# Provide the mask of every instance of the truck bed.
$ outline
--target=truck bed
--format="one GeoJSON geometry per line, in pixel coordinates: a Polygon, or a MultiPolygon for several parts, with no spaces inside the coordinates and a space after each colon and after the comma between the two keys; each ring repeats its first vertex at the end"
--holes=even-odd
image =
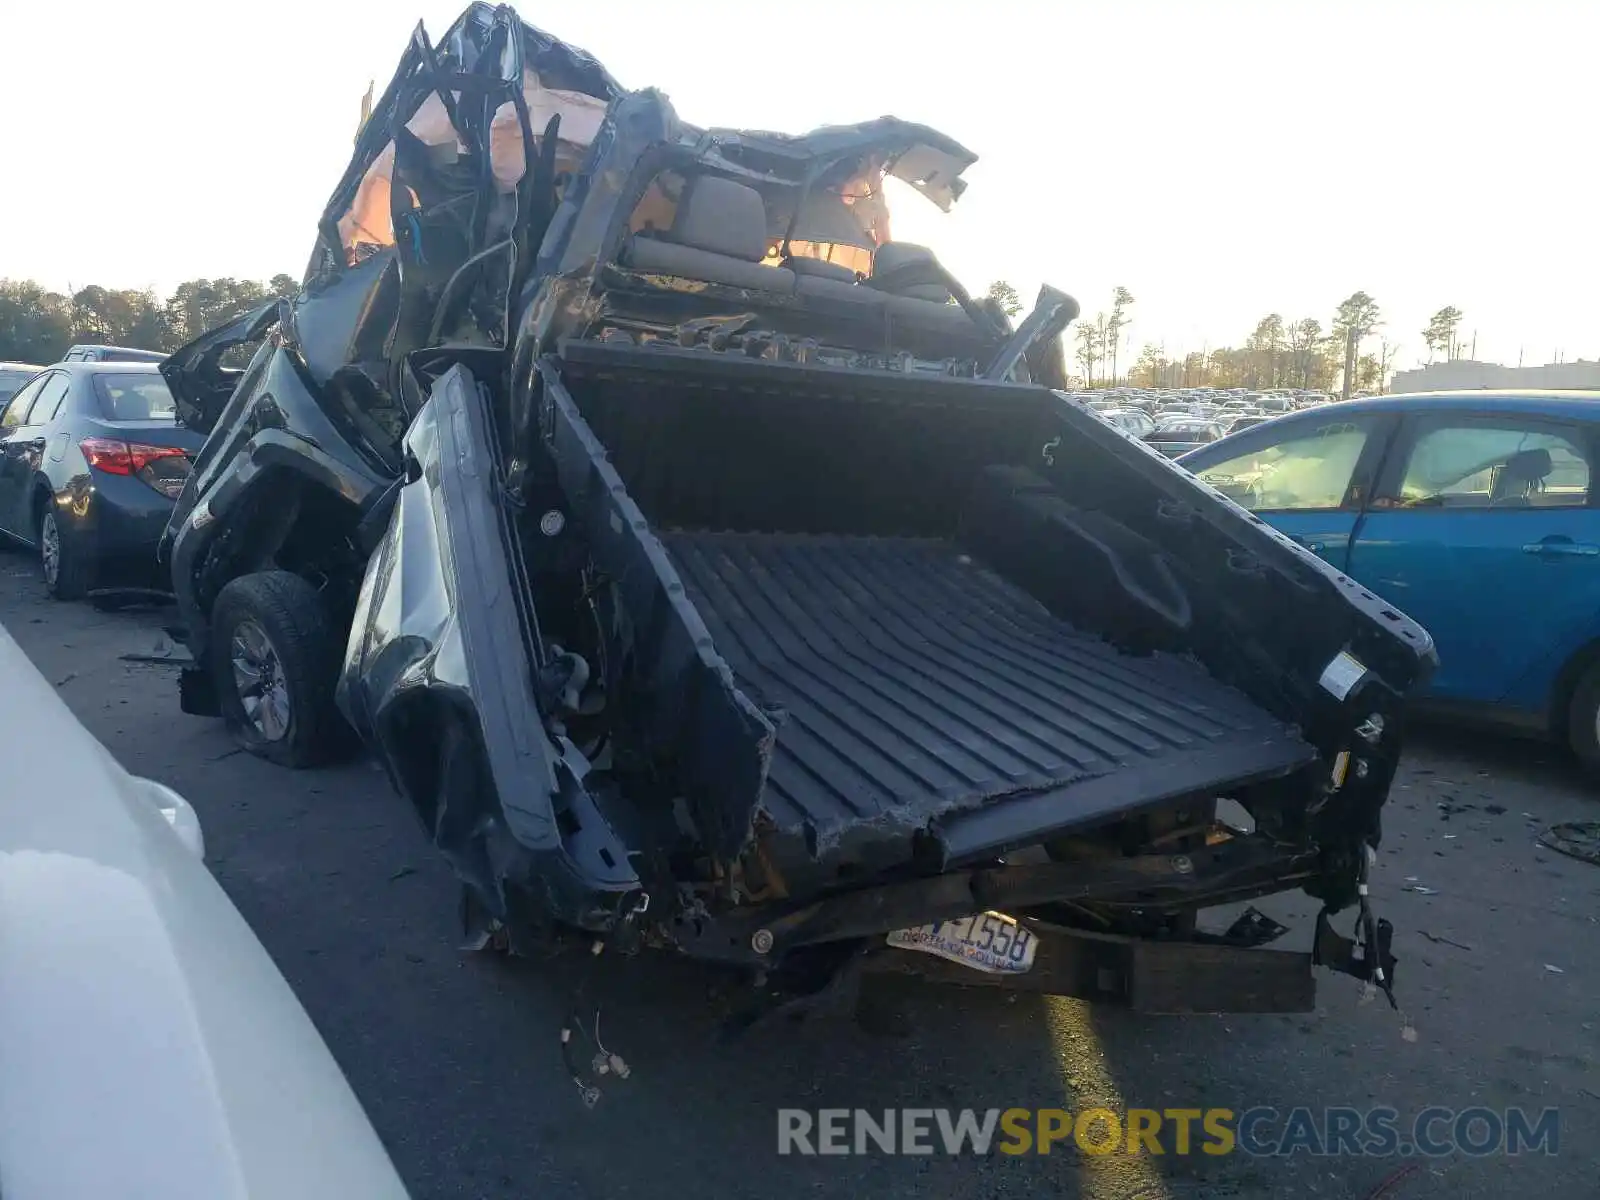
{"type": "Polygon", "coordinates": [[[978,861],[1159,806],[1204,805],[1259,781],[1305,774],[1299,792],[1310,802],[1355,723],[1399,703],[1388,674],[1406,685],[1429,646],[1425,633],[1144,447],[1043,387],[872,368],[804,364],[658,346],[568,341],[537,365],[550,480],[596,578],[613,589],[610,672],[625,749],[666,795],[641,799],[640,812],[663,813],[722,869],[761,890],[766,867],[796,896],[894,869],[978,861]],[[1341,653],[1367,668],[1359,691],[1342,696],[1319,681],[1326,665],[1341,653]]]}
{"type": "Polygon", "coordinates": [[[1289,772],[1316,756],[1309,743],[1188,657],[1163,653],[1131,655],[1070,624],[948,540],[917,538],[659,531],[661,541],[738,685],[778,726],[762,807],[772,835],[801,838],[810,857],[827,859],[842,841],[870,860],[874,841],[903,857],[908,830],[928,830],[951,859],[998,851],[1014,837],[1035,838],[1041,829],[1066,830],[1151,804],[1289,772]]]}

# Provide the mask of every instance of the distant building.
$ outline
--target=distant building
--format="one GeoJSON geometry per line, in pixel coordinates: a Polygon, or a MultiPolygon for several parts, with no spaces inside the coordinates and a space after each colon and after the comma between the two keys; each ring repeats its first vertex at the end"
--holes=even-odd
{"type": "Polygon", "coordinates": [[[1520,389],[1600,390],[1600,361],[1581,360],[1525,367],[1512,367],[1469,360],[1455,360],[1431,364],[1417,369],[1395,372],[1389,386],[1390,393],[1406,393],[1445,390],[1520,389]]]}

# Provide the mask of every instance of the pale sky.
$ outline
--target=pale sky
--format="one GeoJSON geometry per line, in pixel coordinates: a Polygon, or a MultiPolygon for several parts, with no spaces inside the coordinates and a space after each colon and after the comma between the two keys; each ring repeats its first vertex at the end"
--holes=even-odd
{"type": "MultiPolygon", "coordinates": [[[[660,86],[690,122],[796,131],[890,113],[938,127],[978,153],[967,195],[947,217],[922,201],[895,209],[896,237],[930,244],[973,291],[1004,276],[1029,298],[1044,279],[1076,295],[1091,316],[1119,283],[1136,295],[1131,339],[1183,350],[1241,342],[1262,314],[1329,319],[1338,300],[1360,288],[1379,300],[1402,369],[1420,360],[1427,315],[1447,303],[1463,309],[1481,359],[1600,358],[1600,106],[1595,90],[1600,0],[1390,0],[1370,5],[1349,0],[1043,0],[1039,3],[858,0],[521,3],[524,18],[596,55],[626,87],[660,86]]],[[[438,35],[464,5],[454,0],[79,0],[69,4],[7,4],[0,123],[6,195],[0,210],[0,277],[33,277],[52,286],[170,287],[191,276],[301,274],[317,216],[348,158],[361,95],[372,78],[381,92],[419,17],[438,35]]]]}

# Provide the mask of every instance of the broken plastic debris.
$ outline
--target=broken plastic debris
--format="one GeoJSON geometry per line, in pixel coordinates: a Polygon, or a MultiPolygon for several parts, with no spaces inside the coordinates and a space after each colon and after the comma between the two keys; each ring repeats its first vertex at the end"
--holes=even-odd
{"type": "Polygon", "coordinates": [[[1438,889],[1418,884],[1407,884],[1402,890],[1407,892],[1424,895],[1438,895],[1438,889]]]}
{"type": "Polygon", "coordinates": [[[1564,970],[1561,968],[1552,964],[1544,963],[1544,969],[1548,972],[1559,974],[1564,974],[1564,970]]]}
{"type": "Polygon", "coordinates": [[[1548,848],[1578,860],[1600,866],[1600,822],[1590,821],[1557,824],[1539,834],[1537,848],[1548,848]]]}

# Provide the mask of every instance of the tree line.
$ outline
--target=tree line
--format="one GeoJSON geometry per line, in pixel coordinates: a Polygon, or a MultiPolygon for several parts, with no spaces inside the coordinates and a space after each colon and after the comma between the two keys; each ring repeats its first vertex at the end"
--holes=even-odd
{"type": "MultiPolygon", "coordinates": [[[[1113,386],[1121,382],[1144,387],[1293,387],[1329,391],[1339,380],[1347,397],[1354,390],[1377,390],[1388,377],[1399,347],[1383,340],[1375,353],[1364,348],[1384,323],[1377,301],[1358,290],[1338,305],[1328,330],[1313,316],[1290,322],[1277,312],[1263,317],[1242,344],[1168,356],[1165,347],[1145,344],[1123,379],[1119,366],[1134,297],[1126,287],[1115,287],[1107,308],[1073,326],[1074,354],[1085,387],[1113,386]]],[[[285,273],[264,282],[223,277],[186,280],[163,299],[150,289],[110,289],[93,284],[65,293],[53,291],[31,280],[0,279],[0,360],[45,364],[57,362],[70,345],[82,343],[123,345],[170,352],[198,335],[275,297],[290,298],[300,285],[285,273]]],[[[1435,313],[1421,335],[1430,357],[1461,358],[1462,310],[1448,305],[1435,313]]],[[[985,296],[1011,317],[1022,311],[1020,296],[1011,284],[999,279],[990,285],[985,296]]]]}
{"type": "MultiPolygon", "coordinates": [[[[1385,323],[1378,303],[1362,290],[1339,302],[1328,330],[1314,316],[1287,323],[1278,312],[1262,318],[1241,346],[1216,348],[1169,358],[1162,347],[1145,345],[1128,377],[1135,386],[1196,386],[1260,388],[1291,387],[1330,392],[1337,385],[1346,400],[1355,391],[1380,391],[1390,377],[1400,346],[1379,335],[1385,323]],[[1379,336],[1377,349],[1369,349],[1373,336],[1379,336]]],[[[1430,364],[1439,353],[1452,360],[1461,357],[1462,343],[1458,333],[1465,315],[1456,306],[1446,306],[1434,314],[1421,332],[1430,364]]]]}
{"type": "Polygon", "coordinates": [[[71,345],[83,343],[119,345],[170,352],[204,332],[275,297],[288,298],[299,292],[299,282],[283,273],[264,282],[226,277],[186,280],[164,299],[149,289],[110,289],[94,284],[60,293],[31,280],[0,280],[0,360],[40,364],[56,363],[71,345]]]}
{"type": "MultiPolygon", "coordinates": [[[[1115,386],[1122,382],[1139,387],[1298,388],[1331,392],[1337,383],[1346,399],[1356,390],[1380,390],[1390,375],[1400,346],[1380,337],[1377,349],[1369,349],[1371,340],[1385,323],[1378,303],[1365,291],[1357,291],[1339,303],[1327,328],[1314,316],[1288,321],[1278,312],[1262,317],[1242,344],[1169,355],[1165,347],[1145,343],[1123,379],[1117,367],[1134,298],[1127,288],[1116,286],[1108,309],[1080,319],[1072,329],[1074,358],[1081,371],[1080,383],[1087,388],[1115,386]]],[[[1463,356],[1459,332],[1465,314],[1453,305],[1436,311],[1421,334],[1430,364],[1438,354],[1452,360],[1463,356]]],[[[1022,308],[1016,291],[1006,280],[993,282],[985,295],[1012,316],[1022,308]]]]}
{"type": "Polygon", "coordinates": [[[1288,387],[1331,392],[1337,381],[1346,399],[1355,390],[1378,390],[1390,374],[1399,346],[1382,339],[1375,350],[1368,350],[1369,341],[1385,325],[1379,305],[1367,292],[1357,291],[1339,303],[1328,327],[1312,315],[1288,321],[1279,312],[1263,316],[1242,343],[1169,356],[1164,347],[1145,344],[1128,375],[1130,385],[1152,387],[1242,387],[1250,389],[1288,387]]]}
{"type": "Polygon", "coordinates": [[[1211,348],[1169,357],[1164,348],[1147,343],[1142,349],[1128,377],[1134,386],[1248,388],[1293,387],[1330,392],[1338,380],[1346,397],[1355,390],[1377,390],[1390,371],[1399,348],[1383,341],[1374,353],[1363,348],[1384,322],[1377,302],[1365,292],[1355,292],[1338,305],[1329,327],[1311,315],[1290,322],[1277,312],[1261,318],[1240,345],[1211,348]]]}

